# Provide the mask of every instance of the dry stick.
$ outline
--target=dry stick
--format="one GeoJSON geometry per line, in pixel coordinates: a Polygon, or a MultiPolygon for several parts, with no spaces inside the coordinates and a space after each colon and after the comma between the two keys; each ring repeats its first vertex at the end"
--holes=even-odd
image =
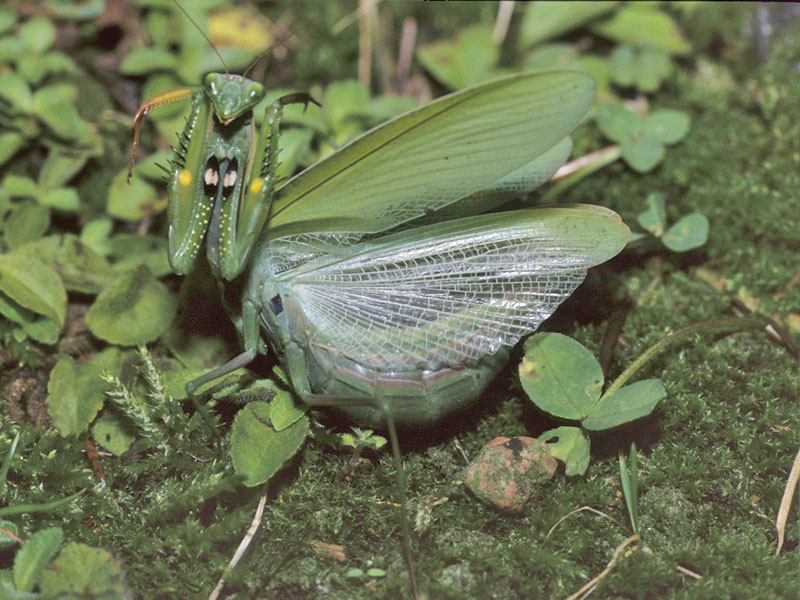
{"type": "Polygon", "coordinates": [[[698,580],[702,579],[702,576],[684,567],[678,565],[674,568],[680,573],[688,576],[698,580]]]}
{"type": "Polygon", "coordinates": [[[582,597],[585,597],[584,594],[588,595],[596,585],[612,571],[615,565],[619,555],[629,544],[640,541],[639,535],[631,535],[616,548],[609,564],[601,573],[596,576],[575,593],[568,597],[567,600],[575,600],[582,597]]]}
{"type": "Polygon", "coordinates": [[[5,535],[19,544],[23,544],[24,543],[23,539],[13,532],[5,528],[0,527],[0,533],[5,535]]]}
{"type": "Polygon", "coordinates": [[[246,534],[239,545],[225,572],[210,595],[208,600],[217,600],[224,584],[225,576],[230,573],[242,557],[252,540],[261,523],[264,509],[267,499],[267,490],[265,486],[265,491],[262,497],[261,497],[252,522],[246,534]]]}
{"type": "Polygon", "coordinates": [[[559,524],[570,516],[577,513],[585,511],[592,512],[609,520],[624,530],[628,528],[623,524],[609,515],[590,506],[584,506],[573,510],[561,517],[550,529],[546,535],[546,539],[549,538],[559,524]]]}
{"type": "MultiPolygon", "coordinates": [[[[699,267],[695,272],[696,276],[719,292],[730,296],[733,306],[745,313],[761,316],[765,322],[765,330],[770,337],[785,348],[795,358],[800,357],[800,350],[796,346],[789,331],[789,322],[784,320],[778,314],[770,316],[761,312],[761,301],[741,287],[732,295],[728,290],[730,280],[705,267],[699,267]]],[[[788,285],[792,285],[791,281],[788,285]]]]}
{"type": "Polygon", "coordinates": [[[416,20],[412,17],[407,17],[403,22],[397,62],[395,79],[396,91],[399,95],[403,95],[409,78],[409,74],[414,52],[418,27],[416,20]]]}
{"type": "Polygon", "coordinates": [[[605,166],[612,163],[621,157],[621,149],[619,145],[613,145],[590,154],[578,158],[562,166],[550,179],[551,187],[543,193],[540,199],[542,203],[552,203],[565,190],[584,178],[605,166]]]}
{"type": "Polygon", "coordinates": [[[595,165],[604,166],[608,161],[612,162],[621,156],[621,149],[619,145],[613,145],[597,151],[580,157],[569,162],[561,166],[552,177],[550,181],[558,181],[576,173],[590,166],[594,167],[595,165]]]}
{"type": "Polygon", "coordinates": [[[784,542],[785,528],[795,489],[800,479],[800,449],[794,460],[787,482],[781,502],[776,522],[776,528],[778,535],[778,541],[775,553],[776,557],[780,552],[784,542]]]}
{"type": "Polygon", "coordinates": [[[359,24],[359,45],[358,68],[358,80],[365,88],[370,89],[371,79],[373,46],[372,45],[377,19],[377,0],[359,0],[358,22],[359,24]]]}
{"type": "Polygon", "coordinates": [[[498,11],[492,34],[493,41],[499,46],[503,43],[507,35],[515,3],[513,0],[502,0],[499,4],[498,11]]]}

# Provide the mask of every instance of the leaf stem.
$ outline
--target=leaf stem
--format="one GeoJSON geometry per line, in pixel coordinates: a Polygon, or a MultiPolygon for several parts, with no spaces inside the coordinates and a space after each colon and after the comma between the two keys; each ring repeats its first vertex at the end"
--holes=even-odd
{"type": "Polygon", "coordinates": [[[645,351],[624,370],[614,381],[605,392],[604,396],[610,395],[622,387],[635,373],[640,368],[668,345],[674,341],[693,333],[704,330],[729,329],[734,329],[756,327],[763,327],[765,319],[758,317],[724,317],[694,323],[669,333],[645,351]]]}

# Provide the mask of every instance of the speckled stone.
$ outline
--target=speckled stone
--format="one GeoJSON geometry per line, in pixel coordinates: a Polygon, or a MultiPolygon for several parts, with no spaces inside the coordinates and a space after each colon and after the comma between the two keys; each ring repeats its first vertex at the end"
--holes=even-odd
{"type": "Polygon", "coordinates": [[[497,437],[487,444],[476,459],[466,469],[464,476],[465,483],[478,499],[504,512],[518,513],[522,511],[536,487],[545,482],[552,477],[557,467],[557,461],[552,457],[546,444],[535,438],[527,437],[497,437]]]}

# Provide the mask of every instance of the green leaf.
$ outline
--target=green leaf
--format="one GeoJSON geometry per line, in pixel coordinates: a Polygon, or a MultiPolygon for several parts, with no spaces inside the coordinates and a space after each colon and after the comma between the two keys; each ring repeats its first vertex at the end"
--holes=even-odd
{"type": "Polygon", "coordinates": [[[281,145],[281,159],[276,169],[276,177],[281,178],[288,178],[292,176],[309,152],[314,134],[310,129],[292,128],[281,133],[280,141],[281,145]]]}
{"type": "Polygon", "coordinates": [[[581,423],[584,428],[595,431],[609,429],[635,420],[650,414],[659,400],[665,397],[666,393],[660,379],[648,379],[628,385],[609,395],[603,396],[592,411],[581,423]]]}
{"type": "Polygon", "coordinates": [[[123,170],[116,175],[109,190],[106,210],[110,216],[133,222],[139,221],[145,217],[162,211],[166,206],[166,199],[159,198],[159,194],[155,187],[134,173],[129,186],[127,182],[127,172],[123,170]]]}
{"type": "Polygon", "coordinates": [[[291,395],[288,391],[280,390],[270,403],[270,422],[276,431],[282,431],[293,424],[305,415],[306,411],[305,407],[296,403],[291,395]]]}
{"type": "Polygon", "coordinates": [[[33,256],[55,270],[60,276],[67,290],[91,294],[96,294],[109,285],[117,277],[108,261],[72,234],[50,235],[27,244],[18,251],[23,254],[33,256]]]}
{"type": "Polygon", "coordinates": [[[324,113],[327,118],[328,123],[338,142],[341,141],[338,134],[348,125],[348,121],[359,121],[365,110],[369,99],[369,91],[356,80],[346,80],[332,83],[326,90],[323,101],[324,113]]]}
{"type": "Polygon", "coordinates": [[[637,216],[637,220],[640,226],[657,237],[662,237],[666,224],[666,212],[664,198],[663,194],[659,192],[653,192],[646,197],[646,202],[648,209],[637,216]]]}
{"type": "Polygon", "coordinates": [[[47,399],[48,411],[56,428],[62,436],[77,435],[84,432],[102,407],[105,397],[106,386],[101,377],[100,370],[93,365],[77,362],[69,357],[62,357],[52,370],[48,386],[48,395],[47,399]]]}
{"type": "Polygon", "coordinates": [[[0,61],[7,63],[15,61],[25,54],[25,50],[24,46],[17,36],[6,36],[4,37],[0,37],[0,61]]]}
{"type": "Polygon", "coordinates": [[[526,69],[533,70],[538,70],[558,68],[568,68],[572,66],[579,56],[577,51],[574,45],[566,43],[549,43],[537,46],[527,57],[524,64],[526,69]]]}
{"type": "Polygon", "coordinates": [[[359,568],[349,568],[345,573],[345,577],[352,578],[361,578],[365,575],[363,570],[359,568]]]}
{"type": "Polygon", "coordinates": [[[671,73],[672,65],[670,58],[663,50],[652,48],[634,49],[628,46],[620,46],[612,52],[610,59],[610,66],[611,76],[616,84],[627,87],[635,85],[639,89],[646,92],[652,92],[658,89],[665,78],[671,73]]]}
{"type": "Polygon", "coordinates": [[[9,160],[22,148],[25,143],[25,139],[20,133],[9,131],[0,133],[0,166],[9,160]]]}
{"type": "Polygon", "coordinates": [[[167,258],[167,241],[163,236],[130,234],[116,234],[109,239],[111,250],[111,257],[114,261],[113,266],[115,272],[120,273],[128,272],[143,264],[147,267],[156,278],[172,272],[167,258]]]}
{"type": "Polygon", "coordinates": [[[24,54],[18,58],[16,72],[20,75],[33,86],[38,86],[44,78],[46,74],[46,65],[41,56],[37,54],[24,54]]]}
{"type": "Polygon", "coordinates": [[[49,151],[48,154],[38,178],[38,184],[41,189],[48,190],[60,187],[66,183],[83,168],[89,157],[87,153],[83,152],[77,152],[57,146],[52,146],[49,151]]]}
{"type": "Polygon", "coordinates": [[[578,0],[570,2],[557,2],[545,1],[529,3],[520,28],[520,44],[524,49],[572,30],[594,19],[613,8],[619,3],[615,1],[583,1],[578,0]]]}
{"type": "MultiPolygon", "coordinates": [[[[165,173],[159,165],[166,167],[171,159],[174,157],[174,152],[169,150],[153,152],[142,160],[136,163],[135,168],[134,175],[132,179],[132,186],[136,176],[147,179],[156,181],[162,184],[165,173]]],[[[283,133],[280,138],[283,140],[283,133]]]]}
{"type": "Polygon", "coordinates": [[[58,188],[45,191],[39,195],[39,203],[44,206],[48,206],[61,211],[68,212],[77,212],[80,207],[80,200],[77,191],[73,188],[58,188]]]}
{"type": "Polygon", "coordinates": [[[40,238],[47,230],[50,224],[50,211],[47,207],[28,201],[21,204],[14,210],[6,221],[4,238],[10,249],[14,249],[33,240],[40,238]]]}
{"type": "Polygon", "coordinates": [[[0,313],[12,322],[19,324],[26,335],[43,344],[52,344],[57,343],[60,329],[54,322],[22,307],[18,304],[4,295],[0,293],[0,313]]]}
{"type": "Polygon", "coordinates": [[[60,329],[63,325],[66,313],[66,292],[62,280],[53,269],[37,259],[19,252],[13,252],[0,255],[0,290],[23,307],[42,315],[53,321],[60,329]]]}
{"type": "Polygon", "coordinates": [[[113,221],[109,218],[101,217],[88,222],[81,230],[80,239],[85,245],[91,248],[100,255],[105,256],[111,253],[111,247],[108,238],[113,229],[113,221]]]}
{"type": "Polygon", "coordinates": [[[104,448],[108,451],[118,456],[122,454],[128,450],[136,438],[135,433],[130,425],[120,414],[106,410],[94,423],[92,427],[92,437],[104,448]]]}
{"type": "Polygon", "coordinates": [[[456,90],[480,83],[492,76],[492,68],[499,58],[499,51],[492,37],[491,29],[484,26],[474,26],[461,31],[455,39],[437,42],[418,47],[416,54],[419,61],[436,79],[451,90],[456,90]]]}
{"type": "Polygon", "coordinates": [[[546,442],[552,456],[565,463],[565,474],[568,476],[583,475],[588,467],[590,456],[590,440],[587,434],[579,427],[562,426],[545,432],[539,436],[540,441],[546,442]],[[558,440],[552,443],[548,440],[558,440]]]}
{"type": "Polygon", "coordinates": [[[36,183],[30,178],[13,174],[8,174],[3,180],[3,190],[11,197],[24,197],[35,198],[38,194],[38,189],[36,183]]]}
{"type": "Polygon", "coordinates": [[[120,73],[124,75],[140,75],[161,70],[169,70],[174,71],[178,66],[179,59],[177,55],[165,48],[150,47],[137,45],[133,47],[122,62],[119,68],[120,73]]]}
{"type": "Polygon", "coordinates": [[[707,240],[709,228],[709,223],[706,217],[700,213],[692,213],[682,218],[668,229],[661,239],[666,247],[675,252],[685,252],[699,247],[705,244],[707,240]]]}
{"type": "Polygon", "coordinates": [[[129,591],[124,581],[121,561],[114,558],[110,552],[75,542],[71,542],[64,547],[55,561],[42,572],[40,586],[44,600],[63,598],[78,598],[102,600],[119,600],[129,597],[129,591]]]}
{"type": "Polygon", "coordinates": [[[640,134],[642,126],[642,119],[637,113],[618,104],[610,103],[596,105],[595,116],[598,125],[604,135],[614,141],[620,143],[628,141],[640,134]]]}
{"type": "Polygon", "coordinates": [[[14,558],[13,576],[16,589],[22,592],[32,592],[43,570],[54,556],[63,540],[63,531],[58,527],[52,527],[35,532],[23,545],[14,558]]]}
{"type": "Polygon", "coordinates": [[[43,17],[33,17],[21,25],[18,31],[18,35],[30,52],[36,54],[40,54],[52,46],[56,36],[55,26],[47,19],[43,17]]]}
{"type": "Polygon", "coordinates": [[[663,80],[669,76],[672,70],[672,63],[668,54],[659,49],[653,48],[644,48],[640,52],[637,58],[635,68],[635,77],[637,86],[641,91],[648,92],[655,92],[660,86],[663,80]]]}
{"type": "Polygon", "coordinates": [[[636,65],[637,63],[634,51],[630,46],[619,46],[613,50],[610,59],[610,72],[612,80],[619,85],[624,87],[628,87],[633,85],[636,79],[636,65]]]}
{"type": "Polygon", "coordinates": [[[270,408],[267,402],[251,402],[238,412],[233,424],[231,443],[231,456],[235,472],[244,478],[244,485],[252,487],[268,481],[301,447],[308,432],[308,420],[305,416],[283,431],[275,431],[270,424],[270,408]]]}
{"type": "Polygon", "coordinates": [[[661,161],[665,153],[665,146],[660,142],[647,139],[634,140],[624,141],[620,143],[621,150],[623,158],[629,166],[638,172],[643,173],[650,171],[661,161]]]}
{"type": "Polygon", "coordinates": [[[584,418],[595,405],[600,395],[604,380],[602,370],[592,355],[578,342],[564,335],[553,333],[537,333],[526,341],[524,347],[524,356],[519,367],[520,380],[524,390],[531,400],[542,410],[558,418],[577,420],[584,418]]]}
{"type": "Polygon", "coordinates": [[[30,514],[40,512],[51,512],[71,502],[83,494],[86,490],[85,488],[67,497],[41,504],[14,504],[0,509],[0,518],[4,518],[10,516],[25,514],[30,514]]]}
{"type": "Polygon", "coordinates": [[[120,277],[101,293],[86,315],[86,325],[93,334],[99,338],[120,345],[133,345],[146,343],[157,339],[167,328],[175,317],[177,306],[177,300],[162,283],[155,279],[145,265],[141,265],[133,272],[120,277]]]}
{"type": "Polygon", "coordinates": [[[21,77],[13,72],[2,72],[0,75],[0,99],[4,100],[10,104],[13,113],[30,114],[33,108],[33,95],[27,82],[21,77]]]}
{"type": "MultiPolygon", "coordinates": [[[[32,72],[29,71],[28,80],[37,85],[41,83],[48,75],[55,74],[76,74],[78,70],[75,64],[69,56],[59,51],[53,50],[41,55],[27,55],[21,58],[30,59],[26,62],[31,65],[29,68],[32,72]],[[30,76],[34,76],[33,80],[30,76]]],[[[18,61],[18,67],[21,68],[23,63],[18,61]]]]}
{"type": "Polygon", "coordinates": [[[80,116],[75,105],[67,101],[51,96],[51,92],[45,88],[41,88],[35,93],[33,111],[46,126],[53,131],[55,135],[65,140],[73,140],[81,142],[87,141],[92,135],[91,125],[80,116]]]}
{"type": "Polygon", "coordinates": [[[4,34],[12,30],[16,24],[17,20],[14,13],[9,10],[5,9],[0,9],[0,34],[4,34]]]}
{"type": "Polygon", "coordinates": [[[644,133],[647,139],[655,140],[664,144],[670,145],[678,142],[686,136],[689,130],[691,121],[687,112],[675,110],[658,110],[646,116],[644,120],[644,133]]]}
{"type": "Polygon", "coordinates": [[[386,575],[386,571],[382,569],[376,568],[371,568],[366,571],[366,576],[369,577],[376,578],[383,577],[386,575]]]}
{"type": "Polygon", "coordinates": [[[20,532],[16,522],[5,520],[0,520],[0,550],[5,551],[16,548],[18,542],[13,538],[9,536],[7,532],[18,536],[20,532]]]}
{"type": "Polygon", "coordinates": [[[649,47],[659,48],[670,54],[688,54],[692,48],[685,39],[677,25],[669,15],[648,4],[639,6],[634,3],[629,3],[616,12],[607,19],[592,25],[592,29],[599,34],[619,42],[640,48],[649,47]]]}

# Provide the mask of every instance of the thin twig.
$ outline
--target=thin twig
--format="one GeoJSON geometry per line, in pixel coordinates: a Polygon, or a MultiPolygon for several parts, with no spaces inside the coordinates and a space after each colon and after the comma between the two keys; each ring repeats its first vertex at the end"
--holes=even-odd
{"type": "Polygon", "coordinates": [[[686,568],[676,564],[676,570],[681,573],[698,580],[702,579],[702,576],[686,568]]]}
{"type": "Polygon", "coordinates": [[[605,569],[586,584],[579,590],[567,598],[567,600],[575,600],[579,598],[585,597],[584,594],[591,591],[596,585],[612,571],[621,552],[630,544],[640,541],[639,535],[632,535],[624,541],[616,548],[609,564],[605,569]]]}
{"type": "Polygon", "coordinates": [[[359,0],[359,11],[358,15],[359,29],[358,81],[366,88],[370,90],[371,82],[373,45],[373,38],[375,33],[377,21],[377,0],[359,0]]]}
{"type": "Polygon", "coordinates": [[[546,536],[547,539],[560,523],[570,516],[579,512],[587,511],[592,512],[609,520],[624,530],[629,530],[626,526],[617,520],[607,514],[600,511],[589,506],[584,506],[571,511],[562,517],[551,527],[546,536]]]}
{"type": "Polygon", "coordinates": [[[223,587],[225,578],[235,567],[246,551],[261,523],[264,509],[267,499],[267,489],[261,497],[253,519],[247,532],[240,543],[235,553],[228,566],[209,597],[209,600],[216,600],[219,596],[223,587]]]}
{"type": "Polygon", "coordinates": [[[780,552],[784,542],[785,528],[795,489],[800,478],[800,449],[794,459],[781,502],[776,521],[776,528],[778,535],[778,541],[775,553],[776,557],[780,552]]]}
{"type": "Polygon", "coordinates": [[[403,95],[408,80],[415,47],[418,27],[417,22],[413,17],[407,17],[403,22],[396,69],[396,90],[399,95],[403,95]]]}
{"type": "Polygon", "coordinates": [[[515,3],[513,0],[501,0],[498,7],[498,11],[492,34],[493,40],[496,44],[501,45],[504,41],[508,32],[509,26],[513,12],[515,3]]]}
{"type": "Polygon", "coordinates": [[[561,166],[551,178],[550,182],[556,182],[589,166],[598,163],[603,163],[612,156],[615,161],[621,154],[621,150],[619,145],[613,145],[577,158],[561,166]]]}

